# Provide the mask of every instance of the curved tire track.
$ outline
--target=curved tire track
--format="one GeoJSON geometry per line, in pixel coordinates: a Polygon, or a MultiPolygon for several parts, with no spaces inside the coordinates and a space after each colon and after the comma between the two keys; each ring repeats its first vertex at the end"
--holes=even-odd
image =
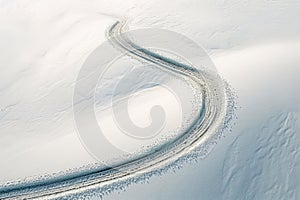
{"type": "Polygon", "coordinates": [[[59,179],[30,183],[22,185],[17,185],[9,187],[0,188],[0,199],[16,199],[55,198],[81,193],[109,185],[113,184],[119,181],[123,181],[164,167],[177,160],[200,145],[202,137],[210,132],[216,131],[223,124],[226,113],[225,91],[222,85],[217,85],[221,82],[215,83],[212,79],[215,77],[205,77],[209,74],[204,75],[193,68],[161,56],[140,47],[120,35],[126,23],[118,21],[109,29],[107,33],[112,44],[132,57],[156,64],[159,67],[168,70],[173,73],[179,74],[187,77],[197,84],[198,89],[202,92],[202,110],[197,118],[185,134],[164,146],[159,150],[142,157],[130,161],[114,168],[109,168],[102,170],[92,170],[59,179]],[[223,92],[223,94],[218,93],[223,92]]]}

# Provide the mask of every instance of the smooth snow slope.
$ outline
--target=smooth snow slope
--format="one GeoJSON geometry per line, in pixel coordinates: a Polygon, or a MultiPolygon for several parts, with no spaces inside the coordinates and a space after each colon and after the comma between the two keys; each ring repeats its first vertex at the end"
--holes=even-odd
{"type": "MultiPolygon", "coordinates": [[[[299,156],[300,136],[300,104],[299,81],[300,73],[299,42],[300,28],[299,24],[300,12],[300,2],[296,0],[279,1],[259,0],[250,1],[224,0],[212,1],[208,0],[144,1],[129,0],[91,1],[39,1],[9,1],[1,0],[0,4],[1,38],[1,78],[0,82],[1,106],[0,117],[6,116],[9,122],[18,119],[8,116],[20,96],[26,100],[30,95],[23,92],[14,95],[15,88],[28,82],[34,86],[42,83],[45,78],[57,80],[57,89],[65,85],[68,89],[68,83],[58,82],[62,79],[54,74],[60,71],[63,62],[65,67],[79,67],[85,56],[99,44],[104,36],[104,29],[112,22],[108,19],[97,20],[97,12],[106,12],[132,19],[131,24],[132,28],[148,26],[170,29],[186,35],[207,49],[222,76],[231,83],[239,98],[238,118],[232,131],[227,133],[207,158],[191,165],[185,165],[181,170],[150,179],[149,184],[132,185],[124,192],[111,194],[104,199],[258,199],[300,199],[300,160],[299,156]],[[21,79],[26,74],[32,74],[36,72],[40,78],[37,83],[21,79]],[[18,74],[11,82],[10,78],[11,74],[18,74]],[[23,69],[29,65],[34,66],[28,71],[23,69]],[[9,94],[13,96],[8,101],[4,97],[9,94]]],[[[7,141],[15,141],[12,135],[1,136],[9,123],[1,121],[1,135],[0,145],[7,150],[1,152],[1,180],[49,171],[45,167],[52,163],[50,168],[54,171],[92,162],[92,158],[82,149],[78,139],[69,134],[62,137],[45,136],[26,137],[26,141],[16,141],[15,146],[5,146],[7,141]],[[39,161],[27,168],[19,168],[30,158],[39,161]],[[76,146],[65,148],[65,140],[76,146]],[[8,158],[6,152],[20,152],[8,158]],[[39,145],[31,147],[36,141],[39,145]]],[[[61,115],[55,115],[54,125],[69,114],[62,112],[67,105],[54,107],[61,115]]],[[[32,126],[15,127],[17,132],[26,130],[30,133],[32,126]]],[[[72,80],[77,74],[62,73],[72,80]]],[[[57,126],[58,132],[65,131],[65,126],[57,126]]],[[[17,112],[26,117],[29,113],[23,110],[17,112]]],[[[51,99],[49,104],[56,105],[57,99],[51,99]]],[[[31,110],[36,105],[29,104],[31,110]]],[[[42,99],[40,95],[35,99],[42,99]]],[[[37,122],[36,127],[40,126],[37,122]]]]}

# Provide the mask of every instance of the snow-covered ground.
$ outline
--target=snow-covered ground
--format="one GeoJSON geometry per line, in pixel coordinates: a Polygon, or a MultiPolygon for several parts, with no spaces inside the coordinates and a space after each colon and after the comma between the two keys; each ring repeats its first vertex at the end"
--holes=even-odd
{"type": "Polygon", "coordinates": [[[145,1],[129,0],[92,1],[74,0],[55,1],[0,0],[0,62],[0,182],[20,178],[59,171],[80,166],[94,161],[82,146],[75,132],[70,99],[73,91],[73,84],[79,69],[89,53],[105,40],[105,29],[115,21],[110,17],[103,16],[103,13],[128,18],[130,29],[145,27],[165,28],[184,34],[205,48],[214,62],[221,76],[230,83],[238,97],[237,119],[231,131],[227,131],[209,155],[199,162],[185,165],[174,173],[169,172],[160,177],[152,177],[148,184],[132,184],[123,192],[114,192],[103,199],[300,199],[300,79],[300,28],[299,24],[300,12],[300,0],[275,1],[263,0],[244,1],[232,0],[181,0],[169,1],[149,0],[145,1]]]}
{"type": "Polygon", "coordinates": [[[294,42],[288,42],[279,44],[269,44],[245,48],[235,51],[229,51],[213,56],[220,73],[230,81],[238,95],[240,108],[237,112],[238,118],[234,127],[216,146],[209,156],[195,164],[186,165],[175,173],[171,172],[161,177],[155,177],[147,184],[134,185],[129,187],[126,192],[116,193],[103,199],[227,199],[299,199],[300,162],[299,158],[300,144],[300,102],[299,89],[300,61],[299,56],[294,52],[299,52],[300,43],[294,42]]]}

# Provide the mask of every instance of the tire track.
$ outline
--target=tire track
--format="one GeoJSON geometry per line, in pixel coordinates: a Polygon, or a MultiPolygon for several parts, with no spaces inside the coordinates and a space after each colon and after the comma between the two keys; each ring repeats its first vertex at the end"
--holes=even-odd
{"type": "Polygon", "coordinates": [[[171,165],[174,162],[187,155],[193,150],[197,148],[206,139],[211,137],[211,134],[216,133],[224,124],[227,110],[225,88],[221,81],[215,80],[216,76],[200,72],[194,68],[162,56],[140,47],[132,42],[121,34],[127,23],[118,21],[108,30],[107,35],[109,40],[113,46],[119,49],[135,59],[141,60],[155,64],[159,67],[178,75],[188,77],[195,84],[202,94],[202,109],[198,117],[187,131],[175,140],[163,146],[158,150],[120,165],[102,170],[90,169],[83,172],[79,172],[61,178],[44,181],[36,181],[31,183],[27,183],[0,188],[0,199],[40,199],[61,198],[65,196],[71,196],[106,187],[122,182],[126,183],[127,180],[131,180],[144,174],[150,173],[171,165]]]}

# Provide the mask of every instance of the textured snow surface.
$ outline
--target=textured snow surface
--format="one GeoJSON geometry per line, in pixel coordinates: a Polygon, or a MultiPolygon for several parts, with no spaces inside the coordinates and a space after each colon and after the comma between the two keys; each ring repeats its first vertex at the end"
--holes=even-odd
{"type": "Polygon", "coordinates": [[[181,170],[158,177],[152,178],[149,184],[143,184],[129,187],[126,192],[116,193],[103,199],[130,199],[134,198],[147,199],[299,199],[300,191],[299,181],[300,167],[300,157],[299,153],[300,147],[300,109],[299,82],[298,78],[300,74],[299,66],[300,62],[298,55],[292,52],[299,52],[300,48],[299,42],[289,42],[278,44],[273,44],[251,47],[237,51],[231,51],[213,56],[220,73],[229,80],[239,96],[239,103],[240,107],[237,112],[238,118],[234,127],[216,146],[209,156],[195,164],[184,166],[181,170]]]}
{"type": "Polygon", "coordinates": [[[72,97],[74,80],[86,56],[103,41],[106,28],[113,23],[112,19],[98,14],[105,13],[128,18],[132,29],[142,27],[166,28],[186,35],[204,47],[209,53],[219,72],[233,87],[238,97],[237,120],[231,131],[226,132],[209,156],[199,162],[185,165],[182,169],[159,176],[152,177],[148,184],[132,184],[123,192],[114,192],[103,199],[265,199],[300,199],[300,80],[300,28],[299,24],[300,12],[300,0],[273,1],[265,0],[242,1],[236,0],[177,0],[173,1],[151,0],[144,1],[130,0],[91,1],[75,0],[54,1],[0,0],[0,130],[0,182],[14,179],[66,170],[95,162],[83,148],[74,132],[70,97],[72,97]]]}

